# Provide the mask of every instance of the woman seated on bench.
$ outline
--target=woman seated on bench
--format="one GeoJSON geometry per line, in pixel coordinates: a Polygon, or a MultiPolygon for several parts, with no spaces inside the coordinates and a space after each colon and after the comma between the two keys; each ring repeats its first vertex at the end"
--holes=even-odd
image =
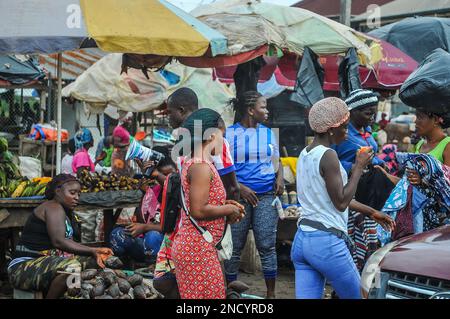
{"type": "Polygon", "coordinates": [[[78,204],[81,186],[79,182],[74,176],[67,174],[59,174],[47,186],[45,194],[47,200],[35,209],[26,222],[20,239],[11,262],[8,267],[8,273],[10,281],[14,288],[29,291],[38,291],[43,292],[47,299],[54,299],[62,297],[67,289],[66,281],[68,276],[67,272],[80,271],[86,268],[97,268],[97,265],[104,268],[103,261],[114,253],[108,248],[93,248],[77,243],[74,239],[80,236],[74,222],[74,216],[73,211],[78,204]]]}

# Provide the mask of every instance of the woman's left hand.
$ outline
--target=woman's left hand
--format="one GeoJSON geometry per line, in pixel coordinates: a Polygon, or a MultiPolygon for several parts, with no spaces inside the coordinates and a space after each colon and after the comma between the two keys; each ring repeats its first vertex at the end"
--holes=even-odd
{"type": "Polygon", "coordinates": [[[387,231],[393,231],[396,226],[396,224],[394,220],[389,216],[379,211],[375,211],[370,217],[379,224],[387,231]]]}

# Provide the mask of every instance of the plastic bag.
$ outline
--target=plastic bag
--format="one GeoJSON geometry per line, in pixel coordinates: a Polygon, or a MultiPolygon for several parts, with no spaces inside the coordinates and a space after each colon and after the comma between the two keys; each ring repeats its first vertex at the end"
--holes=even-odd
{"type": "Polygon", "coordinates": [[[432,51],[412,74],[408,78],[401,87],[399,96],[403,103],[415,108],[420,108],[432,113],[441,114],[448,114],[450,111],[450,75],[448,66],[450,65],[450,53],[439,48],[432,51]]]}

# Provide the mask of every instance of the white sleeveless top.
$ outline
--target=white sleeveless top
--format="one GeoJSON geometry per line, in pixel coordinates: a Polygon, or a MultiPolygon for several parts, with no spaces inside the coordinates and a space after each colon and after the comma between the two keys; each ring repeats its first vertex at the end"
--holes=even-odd
{"type": "MultiPolygon", "coordinates": [[[[302,207],[302,213],[301,217],[321,223],[328,228],[333,227],[347,233],[348,209],[343,212],[339,211],[333,204],[327,191],[324,179],[320,173],[320,163],[323,156],[330,148],[320,145],[308,152],[306,147],[301,153],[298,159],[297,166],[297,188],[298,200],[302,207]]],[[[348,176],[341,164],[340,171],[344,186],[348,181],[348,176]]],[[[315,231],[315,229],[301,224],[302,231],[315,231]]]]}

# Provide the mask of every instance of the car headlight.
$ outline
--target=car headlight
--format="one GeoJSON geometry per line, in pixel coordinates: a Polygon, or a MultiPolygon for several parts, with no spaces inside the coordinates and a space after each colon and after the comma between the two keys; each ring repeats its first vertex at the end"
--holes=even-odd
{"type": "Polygon", "coordinates": [[[380,264],[384,257],[396,246],[396,242],[391,242],[379,249],[374,253],[371,256],[367,261],[361,275],[361,291],[364,298],[368,296],[370,289],[375,288],[380,288],[380,264]]]}

